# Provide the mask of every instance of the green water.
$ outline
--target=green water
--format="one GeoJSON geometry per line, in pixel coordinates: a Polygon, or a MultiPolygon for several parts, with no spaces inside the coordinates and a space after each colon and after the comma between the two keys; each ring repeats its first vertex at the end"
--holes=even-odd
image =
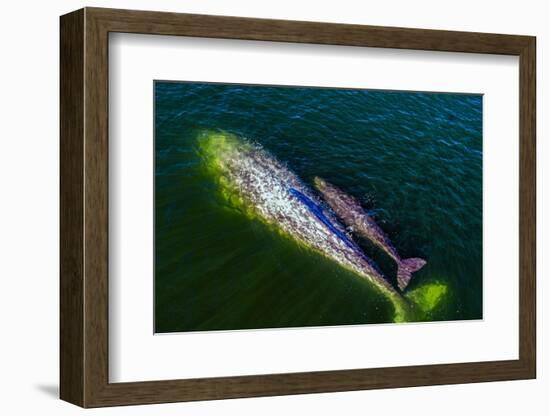
{"type": "MultiPolygon", "coordinates": [[[[322,177],[360,199],[397,248],[402,257],[423,257],[429,264],[415,274],[405,296],[421,313],[415,314],[413,320],[461,320],[482,318],[482,97],[478,95],[443,94],[333,89],[266,87],[213,84],[155,82],[155,312],[156,332],[193,331],[356,324],[394,322],[394,304],[370,283],[328,259],[279,234],[260,221],[252,219],[224,198],[199,153],[201,132],[219,129],[259,143],[309,185],[315,176],[322,177]]],[[[395,263],[367,241],[357,240],[366,253],[378,264],[386,276],[395,284],[395,263]]]]}

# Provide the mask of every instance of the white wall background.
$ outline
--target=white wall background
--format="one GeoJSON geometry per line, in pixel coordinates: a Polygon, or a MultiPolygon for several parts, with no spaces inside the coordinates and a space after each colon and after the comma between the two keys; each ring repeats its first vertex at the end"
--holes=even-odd
{"type": "Polygon", "coordinates": [[[0,138],[1,142],[0,161],[0,257],[1,265],[0,317],[2,336],[0,347],[0,409],[3,414],[43,414],[67,415],[83,413],[81,409],[58,400],[58,146],[58,121],[59,53],[58,16],[83,6],[96,6],[303,20],[537,35],[538,39],[538,223],[538,266],[539,360],[537,380],[330,394],[325,394],[90,410],[88,414],[198,415],[229,414],[249,415],[264,414],[378,414],[440,415],[489,414],[512,415],[518,414],[547,415],[550,407],[546,398],[550,387],[550,363],[544,352],[549,332],[542,329],[549,312],[543,303],[550,298],[550,287],[543,280],[549,262],[543,259],[545,243],[550,236],[550,229],[542,214],[549,202],[543,188],[550,171],[542,165],[550,162],[550,146],[546,143],[542,126],[545,112],[544,104],[550,97],[545,64],[550,52],[550,29],[545,2],[533,0],[513,1],[496,1],[462,0],[458,2],[390,0],[367,3],[351,0],[325,1],[272,0],[268,1],[238,0],[158,0],[82,1],[54,0],[46,2],[21,1],[3,3],[0,23],[2,60],[0,66],[0,138]]]}

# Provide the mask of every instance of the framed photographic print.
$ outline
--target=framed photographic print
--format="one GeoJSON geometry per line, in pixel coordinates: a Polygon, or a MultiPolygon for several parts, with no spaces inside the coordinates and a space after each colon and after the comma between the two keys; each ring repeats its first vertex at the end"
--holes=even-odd
{"type": "Polygon", "coordinates": [[[83,407],[91,407],[523,379],[536,376],[535,281],[535,37],[90,8],[61,16],[61,398],[83,407]]]}

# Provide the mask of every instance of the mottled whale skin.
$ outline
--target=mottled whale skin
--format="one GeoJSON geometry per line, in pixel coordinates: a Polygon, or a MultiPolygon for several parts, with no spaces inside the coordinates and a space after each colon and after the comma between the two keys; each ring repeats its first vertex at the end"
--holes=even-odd
{"type": "Polygon", "coordinates": [[[345,228],[329,210],[323,207],[322,201],[289,169],[266,151],[259,147],[228,133],[216,132],[206,132],[199,138],[200,148],[207,165],[218,181],[223,192],[227,194],[241,206],[263,221],[276,227],[282,232],[302,244],[320,253],[371,282],[389,297],[396,309],[396,321],[402,320],[408,303],[382,274],[372,260],[368,258],[347,233],[345,228]]]}
{"type": "Polygon", "coordinates": [[[388,237],[365,211],[359,202],[353,197],[347,194],[335,186],[316,176],[314,182],[315,186],[327,203],[336,214],[353,232],[366,238],[376,245],[389,255],[397,264],[398,268],[397,273],[397,281],[400,290],[405,290],[411,278],[412,273],[423,267],[426,263],[425,259],[417,258],[402,259],[388,237]]]}

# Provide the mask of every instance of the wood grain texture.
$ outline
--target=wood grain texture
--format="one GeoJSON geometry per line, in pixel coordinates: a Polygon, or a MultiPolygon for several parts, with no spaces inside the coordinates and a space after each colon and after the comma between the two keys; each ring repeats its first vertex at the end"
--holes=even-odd
{"type": "Polygon", "coordinates": [[[216,38],[256,40],[356,46],[447,51],[518,55],[529,42],[529,37],[495,34],[400,28],[373,26],[280,20],[158,12],[92,8],[86,8],[87,12],[93,15],[93,19],[100,21],[105,30],[117,32],[216,38]]]}
{"type": "Polygon", "coordinates": [[[520,219],[519,228],[520,232],[519,293],[520,315],[519,319],[520,359],[528,369],[532,378],[536,378],[536,41],[533,37],[520,54],[520,100],[519,107],[520,121],[519,142],[520,162],[520,204],[519,211],[520,219]]]}
{"type": "Polygon", "coordinates": [[[86,365],[85,384],[85,407],[96,401],[108,379],[108,33],[99,26],[99,21],[86,12],[85,29],[85,42],[86,48],[84,54],[86,65],[84,69],[85,89],[84,97],[85,101],[84,156],[85,161],[84,182],[85,189],[84,202],[85,217],[84,222],[85,244],[84,269],[85,276],[84,285],[86,297],[85,302],[85,361],[86,365]]]}
{"type": "Polygon", "coordinates": [[[84,407],[91,407],[325,392],[534,378],[536,374],[535,293],[535,49],[535,38],[523,36],[332,24],[91,8],[87,8],[61,17],[61,398],[84,407]],[[519,360],[350,370],[126,383],[109,383],[108,378],[108,32],[117,32],[341,45],[516,55],[520,57],[520,268],[519,273],[520,297],[519,360]]]}
{"type": "Polygon", "coordinates": [[[84,121],[84,81],[83,77],[84,61],[84,12],[81,10],[62,18],[60,25],[60,215],[60,397],[65,400],[82,406],[84,404],[83,379],[85,372],[83,356],[84,344],[84,321],[83,306],[84,302],[83,275],[84,232],[83,225],[83,178],[84,160],[83,155],[84,121]]]}

